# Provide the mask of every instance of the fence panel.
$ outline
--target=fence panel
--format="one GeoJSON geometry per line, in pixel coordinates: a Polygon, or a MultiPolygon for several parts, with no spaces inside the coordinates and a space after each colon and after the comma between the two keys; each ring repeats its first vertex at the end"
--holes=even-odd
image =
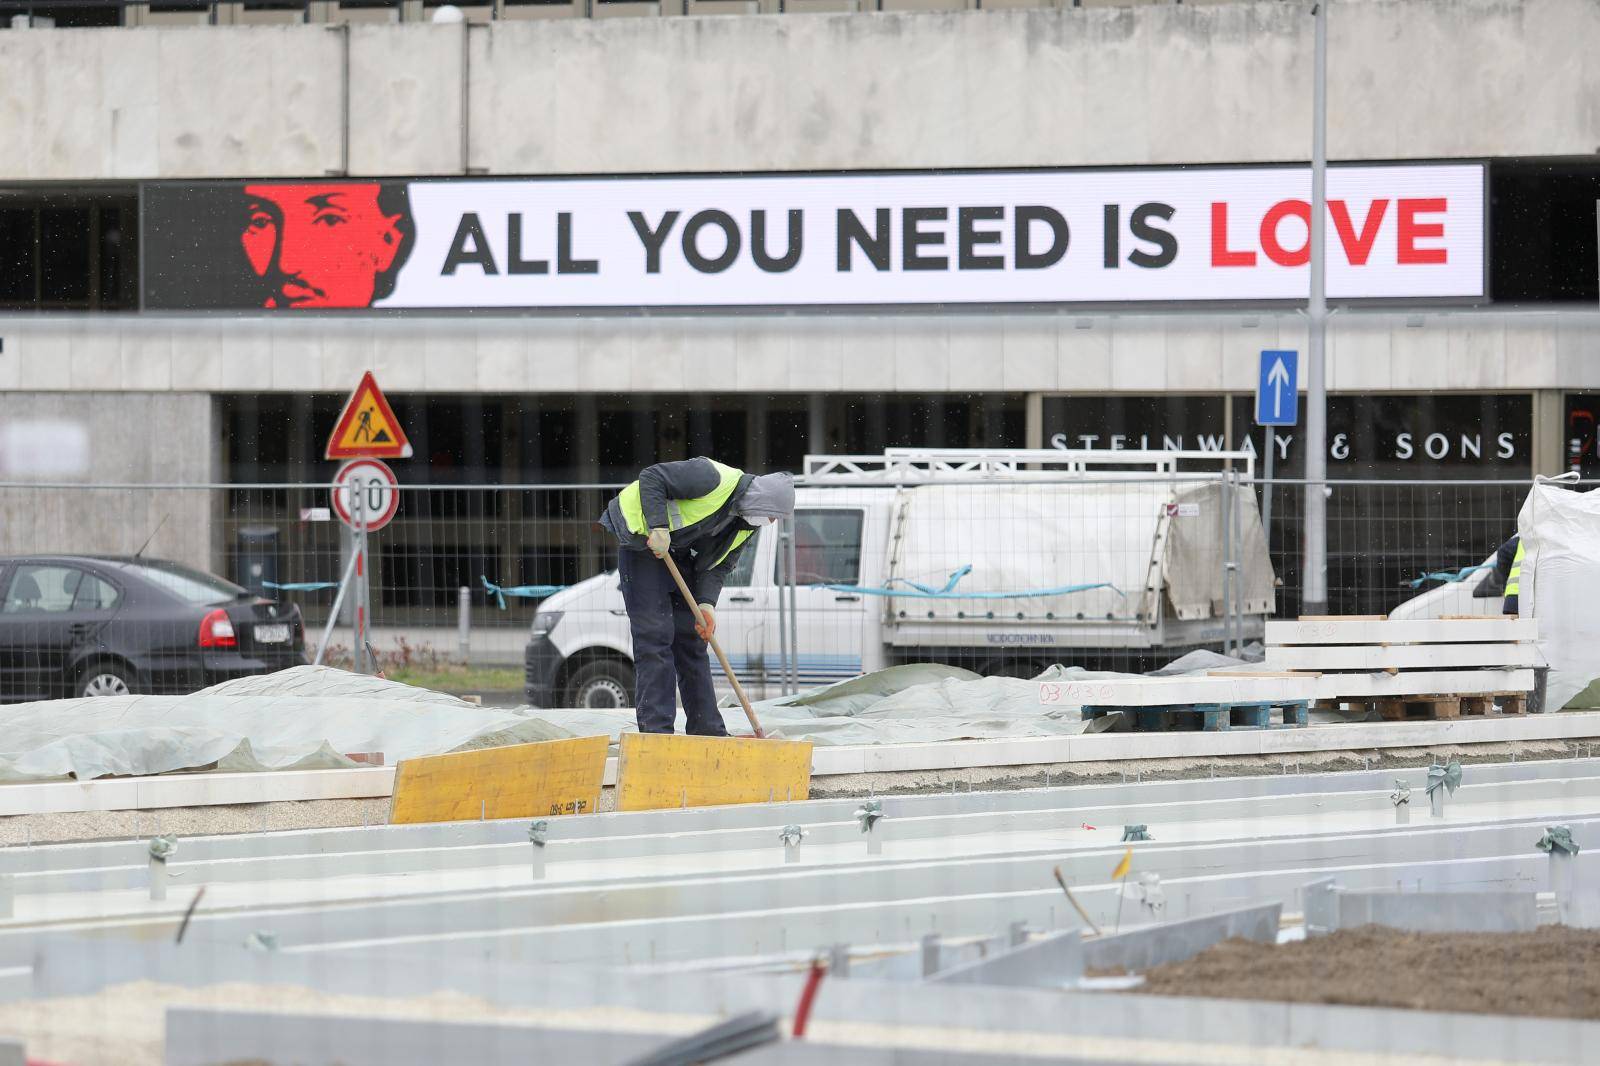
{"type": "MultiPolygon", "coordinates": [[[[802,492],[799,516],[790,529],[764,527],[744,553],[719,602],[720,631],[729,656],[757,698],[901,662],[940,661],[991,673],[1028,675],[1054,662],[1115,669],[1150,669],[1198,646],[1220,650],[1259,638],[1263,616],[1298,614],[1305,484],[1274,482],[1270,536],[1263,536],[1258,510],[1265,483],[1212,475],[1073,477],[1040,473],[1003,482],[942,479],[935,484],[816,487],[802,492]],[[787,567],[778,542],[785,531],[793,538],[787,567]]],[[[371,535],[372,642],[383,666],[464,662],[500,669],[500,683],[517,689],[541,589],[568,587],[614,568],[616,547],[595,521],[618,485],[403,487],[393,522],[371,535]],[[532,594],[495,594],[498,590],[534,586],[532,594]],[[467,640],[460,641],[464,587],[467,640]]],[[[353,538],[331,509],[326,485],[0,485],[0,554],[72,553],[162,559],[215,574],[301,614],[312,649],[327,626],[353,538]]],[[[1329,610],[1342,614],[1384,614],[1420,591],[1411,584],[1424,574],[1478,565],[1512,534],[1528,482],[1336,482],[1329,482],[1329,610]]],[[[348,605],[331,631],[332,662],[344,662],[352,644],[348,605]]],[[[624,634],[613,604],[595,596],[584,607],[624,634]]],[[[582,611],[562,620],[564,644],[584,640],[582,611]]],[[[17,687],[0,674],[0,697],[17,698],[17,687]]],[[[25,606],[8,598],[0,628],[25,606]]],[[[41,661],[42,652],[23,650],[23,661],[41,661]]]]}

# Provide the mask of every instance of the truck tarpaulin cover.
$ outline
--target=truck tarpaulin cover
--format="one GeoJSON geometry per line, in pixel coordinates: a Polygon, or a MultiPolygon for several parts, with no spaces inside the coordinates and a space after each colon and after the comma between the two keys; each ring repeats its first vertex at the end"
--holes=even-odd
{"type": "Polygon", "coordinates": [[[1253,490],[1212,483],[1178,487],[1164,508],[1166,519],[1164,572],[1168,598],[1178,619],[1217,618],[1225,616],[1224,563],[1230,558],[1238,563],[1237,610],[1242,614],[1271,614],[1274,610],[1274,577],[1264,530],[1253,490]],[[1231,530],[1223,529],[1230,497],[1233,503],[1234,519],[1231,530]]]}
{"type": "MultiPolygon", "coordinates": [[[[890,577],[923,583],[942,580],[957,562],[973,567],[959,584],[959,592],[1016,592],[1103,583],[1113,586],[1044,597],[974,601],[959,598],[890,602],[939,622],[993,611],[995,619],[1109,619],[1130,621],[1153,618],[1156,606],[1147,592],[1155,560],[1175,615],[1182,620],[1223,616],[1223,486],[1215,483],[1140,480],[1123,483],[1088,483],[1063,493],[1059,484],[920,486],[903,490],[895,527],[904,531],[890,577]]],[[[1236,489],[1233,556],[1240,564],[1243,614],[1271,612],[1273,603],[1273,574],[1255,501],[1248,489],[1236,489]]]]}
{"type": "MultiPolygon", "coordinates": [[[[141,189],[143,307],[148,310],[251,309],[286,312],[336,308],[660,308],[897,306],[1304,300],[1309,288],[1310,172],[1303,166],[631,177],[150,182],[141,189]]],[[[1332,166],[1327,177],[1327,292],[1333,299],[1480,299],[1484,294],[1484,166],[1478,162],[1332,166]]]]}

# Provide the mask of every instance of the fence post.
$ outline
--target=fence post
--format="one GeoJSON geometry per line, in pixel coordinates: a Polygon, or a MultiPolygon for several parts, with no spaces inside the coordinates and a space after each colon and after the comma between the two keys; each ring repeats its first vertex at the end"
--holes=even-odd
{"type": "Polygon", "coordinates": [[[463,665],[470,662],[470,635],[471,591],[468,586],[459,586],[458,591],[457,616],[457,633],[458,651],[463,665]]]}
{"type": "Polygon", "coordinates": [[[1232,535],[1231,539],[1232,551],[1229,564],[1233,575],[1233,614],[1231,620],[1232,632],[1236,655],[1242,655],[1244,646],[1243,623],[1242,545],[1244,533],[1240,516],[1241,493],[1240,489],[1243,479],[1239,472],[1234,470],[1231,474],[1233,486],[1230,492],[1229,522],[1232,535]]]}
{"type": "Polygon", "coordinates": [[[799,657],[797,623],[798,614],[797,595],[798,580],[797,569],[797,530],[795,517],[791,515],[787,520],[788,533],[787,544],[787,568],[789,576],[789,612],[787,622],[789,632],[790,668],[792,672],[789,681],[789,692],[798,693],[799,687],[799,657]]]}
{"type": "Polygon", "coordinates": [[[1271,547],[1272,486],[1274,474],[1274,460],[1276,427],[1270,426],[1266,428],[1266,447],[1264,477],[1265,485],[1262,498],[1262,519],[1269,560],[1271,556],[1271,547]]]}
{"type": "Polygon", "coordinates": [[[787,623],[786,597],[792,599],[794,592],[794,576],[787,547],[792,535],[792,518],[784,518],[778,526],[777,545],[778,571],[780,575],[777,592],[778,624],[780,652],[779,663],[779,679],[780,695],[789,696],[789,665],[791,657],[790,632],[787,623]]]}
{"type": "Polygon", "coordinates": [[[1225,471],[1221,485],[1222,562],[1224,654],[1230,655],[1234,654],[1233,641],[1233,611],[1232,607],[1233,589],[1232,547],[1232,470],[1225,471]]]}

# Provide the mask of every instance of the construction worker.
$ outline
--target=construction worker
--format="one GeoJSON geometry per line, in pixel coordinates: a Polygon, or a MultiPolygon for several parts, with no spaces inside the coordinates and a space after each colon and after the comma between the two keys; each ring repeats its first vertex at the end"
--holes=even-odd
{"type": "Polygon", "coordinates": [[[1503,615],[1517,616],[1520,612],[1519,603],[1522,566],[1525,552],[1519,536],[1515,536],[1503,544],[1497,552],[1496,571],[1505,568],[1503,615]]]}
{"type": "Polygon", "coordinates": [[[726,726],[715,703],[709,658],[704,644],[715,631],[715,606],[726,577],[757,527],[791,515],[794,508],[793,478],[789,473],[753,475],[704,457],[652,465],[610,501],[599,523],[616,537],[620,545],[618,571],[633,640],[637,723],[641,732],[673,733],[676,719],[674,687],[681,696],[689,735],[727,736],[726,726]],[[663,560],[669,553],[699,604],[707,625],[699,628],[663,560]]]}

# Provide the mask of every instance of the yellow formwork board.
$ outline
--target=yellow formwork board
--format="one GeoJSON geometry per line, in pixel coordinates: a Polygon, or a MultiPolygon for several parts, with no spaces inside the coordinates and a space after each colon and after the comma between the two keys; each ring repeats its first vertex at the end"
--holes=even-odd
{"type": "Polygon", "coordinates": [[[660,734],[625,733],[621,736],[617,783],[617,811],[630,811],[808,799],[813,745],[809,742],[660,734]]]}
{"type": "Polygon", "coordinates": [[[604,735],[499,747],[405,760],[397,765],[389,822],[395,824],[544,816],[597,812],[610,739],[604,735]]]}

